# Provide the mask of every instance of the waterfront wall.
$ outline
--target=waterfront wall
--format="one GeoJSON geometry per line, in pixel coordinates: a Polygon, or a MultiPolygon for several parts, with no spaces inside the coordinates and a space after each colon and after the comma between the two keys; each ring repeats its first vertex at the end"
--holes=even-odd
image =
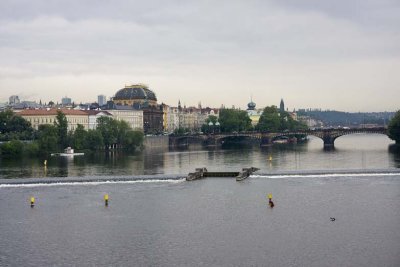
{"type": "Polygon", "coordinates": [[[163,147],[168,148],[169,146],[169,137],[167,136],[145,136],[144,140],[144,144],[145,148],[160,147],[165,148],[163,147]]]}

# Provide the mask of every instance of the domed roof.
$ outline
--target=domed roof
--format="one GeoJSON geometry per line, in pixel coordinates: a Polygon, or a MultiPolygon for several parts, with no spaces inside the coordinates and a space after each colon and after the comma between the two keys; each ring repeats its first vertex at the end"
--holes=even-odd
{"type": "Polygon", "coordinates": [[[256,104],[252,101],[248,103],[248,110],[254,110],[256,106],[256,104]]]}
{"type": "Polygon", "coordinates": [[[134,84],[136,85],[125,86],[125,88],[121,89],[116,93],[114,98],[115,100],[128,99],[144,99],[157,101],[157,99],[154,92],[149,89],[146,85],[140,84],[134,84]]]}

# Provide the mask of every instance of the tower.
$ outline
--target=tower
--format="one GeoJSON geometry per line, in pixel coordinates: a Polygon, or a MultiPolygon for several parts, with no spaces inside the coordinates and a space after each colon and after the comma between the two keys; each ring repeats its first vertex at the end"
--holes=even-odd
{"type": "Polygon", "coordinates": [[[281,98],[280,107],[280,111],[281,113],[285,111],[284,104],[283,98],[282,100],[281,98]]]}
{"type": "Polygon", "coordinates": [[[180,99],[178,102],[178,111],[181,111],[182,109],[180,99]]]}
{"type": "Polygon", "coordinates": [[[248,106],[247,110],[255,110],[256,105],[257,104],[252,101],[252,97],[251,96],[251,101],[249,102],[247,106],[248,106]]]}

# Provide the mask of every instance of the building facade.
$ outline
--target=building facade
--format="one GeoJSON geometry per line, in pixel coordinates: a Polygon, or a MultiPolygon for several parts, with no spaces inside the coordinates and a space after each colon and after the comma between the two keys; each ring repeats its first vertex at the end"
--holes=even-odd
{"type": "Polygon", "coordinates": [[[104,95],[98,95],[98,105],[101,106],[105,105],[107,103],[106,98],[106,96],[104,95]]]}
{"type": "Polygon", "coordinates": [[[61,104],[64,106],[68,106],[72,105],[72,99],[68,97],[65,97],[61,99],[61,104]]]}
{"type": "Polygon", "coordinates": [[[165,131],[169,133],[173,133],[177,129],[181,128],[182,129],[187,129],[193,132],[200,132],[203,124],[206,124],[206,119],[211,115],[219,117],[219,109],[209,108],[202,108],[200,103],[198,107],[181,107],[180,102],[179,102],[177,107],[168,107],[167,118],[168,122],[165,131]]]}
{"type": "Polygon", "coordinates": [[[73,130],[72,131],[76,129],[78,124],[81,124],[87,130],[89,126],[89,118],[87,113],[83,111],[78,110],[60,109],[26,109],[18,113],[16,113],[28,121],[29,121],[34,129],[38,129],[40,125],[48,124],[49,125],[53,125],[56,120],[57,112],[60,111],[64,114],[67,120],[68,124],[68,131],[73,130]]]}
{"type": "Polygon", "coordinates": [[[255,103],[251,100],[248,104],[248,106],[247,111],[246,109],[248,115],[251,120],[251,124],[254,126],[256,126],[258,123],[263,111],[263,109],[256,109],[256,103],[255,103]]]}
{"type": "Polygon", "coordinates": [[[14,105],[20,103],[20,99],[19,99],[18,95],[13,95],[9,97],[9,105],[13,106],[14,105]]]}
{"type": "Polygon", "coordinates": [[[110,101],[107,105],[107,109],[103,111],[106,111],[112,115],[114,119],[127,122],[130,127],[135,130],[143,131],[143,123],[144,121],[143,110],[134,109],[134,108],[130,106],[126,106],[116,105],[111,102],[110,101]]]}
{"type": "Polygon", "coordinates": [[[88,129],[92,129],[92,130],[97,128],[97,119],[104,116],[109,117],[113,117],[113,115],[107,111],[95,110],[85,110],[84,112],[88,114],[88,129]]]}

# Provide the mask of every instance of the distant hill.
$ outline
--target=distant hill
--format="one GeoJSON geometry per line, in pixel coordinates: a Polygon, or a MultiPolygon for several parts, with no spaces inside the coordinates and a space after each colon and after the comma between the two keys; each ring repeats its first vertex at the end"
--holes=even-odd
{"type": "Polygon", "coordinates": [[[394,116],[395,112],[381,112],[361,113],[363,112],[354,113],[326,110],[328,111],[305,109],[300,109],[297,113],[299,115],[308,116],[314,119],[319,120],[323,122],[325,126],[358,126],[364,124],[375,124],[381,126],[386,126],[392,117],[394,116]]]}

